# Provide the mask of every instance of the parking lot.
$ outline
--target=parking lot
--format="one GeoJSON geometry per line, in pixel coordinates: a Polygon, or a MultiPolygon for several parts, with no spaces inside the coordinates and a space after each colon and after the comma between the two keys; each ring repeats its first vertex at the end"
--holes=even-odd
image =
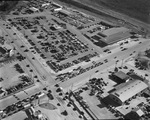
{"type": "MultiPolygon", "coordinates": [[[[112,107],[104,103],[103,98],[107,96],[112,89],[117,85],[116,81],[111,79],[110,76],[114,71],[121,70],[126,73],[128,73],[130,67],[123,61],[130,56],[133,56],[136,52],[149,44],[148,40],[138,38],[135,34],[130,38],[130,36],[125,37],[122,42],[120,38],[124,32],[124,30],[130,32],[126,28],[113,25],[110,23],[70,8],[57,4],[57,3],[45,0],[31,0],[30,2],[15,9],[7,17],[6,21],[1,21],[0,26],[5,31],[0,38],[0,43],[1,45],[0,52],[0,105],[1,109],[0,113],[0,117],[5,118],[9,120],[12,116],[17,117],[14,115],[20,111],[24,111],[27,106],[32,107],[38,112],[45,116],[44,120],[48,119],[65,120],[73,120],[82,119],[86,120],[93,119],[117,119],[121,114],[112,107]],[[119,39],[114,41],[118,36],[114,37],[115,35],[119,35],[119,39]],[[10,54],[3,55],[7,52],[10,54]],[[1,59],[2,58],[10,58],[8,59],[1,59]],[[114,39],[108,39],[112,37],[114,39]],[[114,42],[118,43],[113,44],[114,42]]],[[[126,109],[127,105],[123,108],[118,108],[120,111],[126,109]]]]}
{"type": "MultiPolygon", "coordinates": [[[[74,31],[67,28],[66,30],[66,25],[65,23],[61,23],[58,19],[47,17],[43,14],[43,16],[27,17],[21,17],[17,18],[9,19],[9,22],[13,25],[17,27],[17,29],[23,33],[28,41],[32,47],[31,48],[34,54],[34,50],[38,53],[40,54],[42,60],[43,58],[47,64],[53,71],[58,72],[75,65],[81,63],[81,62],[90,60],[93,57],[97,56],[99,54],[92,48],[93,47],[84,41],[79,39],[77,34],[75,34],[71,31],[74,31]]],[[[24,51],[28,53],[28,50],[24,51]]],[[[20,46],[23,47],[25,46],[20,46]]]]}

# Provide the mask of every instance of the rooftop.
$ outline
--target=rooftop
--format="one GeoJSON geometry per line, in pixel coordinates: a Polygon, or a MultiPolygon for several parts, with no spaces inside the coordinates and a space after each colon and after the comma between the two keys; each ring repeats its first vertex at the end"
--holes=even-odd
{"type": "Polygon", "coordinates": [[[0,52],[1,54],[5,54],[6,52],[6,50],[4,48],[0,47],[0,52]]]}
{"type": "Polygon", "coordinates": [[[131,80],[125,83],[120,84],[120,85],[115,88],[116,89],[112,94],[116,96],[123,102],[124,102],[130,98],[137,94],[148,87],[149,86],[145,83],[139,80],[131,80]]]}
{"type": "Polygon", "coordinates": [[[10,116],[3,119],[4,120],[23,120],[28,117],[24,111],[20,111],[10,116]]]}
{"type": "Polygon", "coordinates": [[[111,28],[103,31],[103,35],[104,34],[109,37],[109,36],[119,33],[124,33],[130,30],[124,27],[113,27],[115,28],[111,28]]]}
{"type": "Polygon", "coordinates": [[[114,73],[114,75],[121,79],[126,80],[130,77],[129,76],[123,72],[121,71],[114,73]]]}
{"type": "Polygon", "coordinates": [[[67,15],[71,14],[72,13],[67,10],[63,9],[62,9],[58,12],[60,12],[67,15]]]}
{"type": "Polygon", "coordinates": [[[144,115],[144,112],[140,109],[134,109],[133,111],[137,113],[139,117],[140,116],[144,115]]]}
{"type": "Polygon", "coordinates": [[[112,44],[121,40],[129,38],[131,36],[130,31],[129,29],[122,27],[119,27],[115,28],[111,28],[104,31],[102,33],[107,36],[107,38],[106,36],[103,40],[108,44],[112,44]]]}

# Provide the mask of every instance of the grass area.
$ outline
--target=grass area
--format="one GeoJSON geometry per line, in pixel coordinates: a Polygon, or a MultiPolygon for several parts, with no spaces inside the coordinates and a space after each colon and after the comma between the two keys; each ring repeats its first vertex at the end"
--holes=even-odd
{"type": "Polygon", "coordinates": [[[25,5],[23,1],[24,0],[11,0],[5,1],[6,0],[0,2],[0,17],[3,19],[5,19],[5,15],[9,14],[12,10],[16,9],[16,7],[23,5],[25,5]]]}
{"type": "Polygon", "coordinates": [[[7,11],[11,9],[17,5],[19,0],[14,0],[16,1],[6,1],[2,2],[2,4],[0,6],[0,11],[6,12],[7,11]]]}
{"type": "Polygon", "coordinates": [[[99,5],[102,6],[109,8],[118,12],[123,13],[131,17],[135,18],[139,20],[150,24],[149,18],[150,10],[149,12],[150,1],[148,0],[122,0],[124,1],[116,0],[80,0],[80,2],[88,3],[89,4],[95,7],[98,7],[99,5]]]}

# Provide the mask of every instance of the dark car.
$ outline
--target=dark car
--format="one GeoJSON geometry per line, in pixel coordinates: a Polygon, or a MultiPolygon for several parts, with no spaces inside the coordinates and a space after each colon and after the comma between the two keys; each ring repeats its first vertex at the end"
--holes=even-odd
{"type": "Polygon", "coordinates": [[[108,52],[109,50],[110,49],[106,49],[102,52],[108,52]]]}
{"type": "Polygon", "coordinates": [[[48,98],[51,100],[55,99],[54,98],[52,94],[51,93],[47,93],[48,98]]]}

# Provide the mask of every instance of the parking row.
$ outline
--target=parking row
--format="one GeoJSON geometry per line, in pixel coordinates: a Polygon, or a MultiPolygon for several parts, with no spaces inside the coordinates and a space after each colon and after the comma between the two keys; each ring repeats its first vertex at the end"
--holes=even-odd
{"type": "Polygon", "coordinates": [[[39,97],[43,95],[43,93],[39,92],[40,93],[36,93],[28,98],[21,100],[23,101],[18,101],[17,103],[13,103],[13,104],[8,106],[2,110],[0,112],[0,118],[5,118],[14,114],[15,113],[20,112],[18,111],[24,110],[31,106],[32,104],[31,103],[35,100],[41,98],[39,97]]]}
{"type": "Polygon", "coordinates": [[[30,78],[28,76],[23,75],[19,76],[18,80],[19,78],[21,82],[8,88],[2,89],[1,90],[2,94],[1,92],[1,98],[0,99],[7,97],[22,90],[23,89],[25,89],[34,85],[34,81],[30,78]]]}
{"type": "Polygon", "coordinates": [[[55,79],[55,80],[62,81],[63,82],[67,80],[75,77],[86,72],[99,66],[103,64],[102,62],[97,62],[99,63],[94,63],[94,64],[86,68],[84,68],[78,67],[77,69],[73,69],[73,71],[61,74],[57,75],[55,79]]]}
{"type": "Polygon", "coordinates": [[[68,68],[72,66],[80,63],[84,61],[87,62],[89,62],[91,58],[95,57],[99,54],[96,52],[95,53],[86,55],[77,59],[78,60],[73,60],[72,62],[68,62],[60,65],[55,62],[51,61],[48,61],[46,62],[48,66],[56,72],[58,72],[68,68]]]}

